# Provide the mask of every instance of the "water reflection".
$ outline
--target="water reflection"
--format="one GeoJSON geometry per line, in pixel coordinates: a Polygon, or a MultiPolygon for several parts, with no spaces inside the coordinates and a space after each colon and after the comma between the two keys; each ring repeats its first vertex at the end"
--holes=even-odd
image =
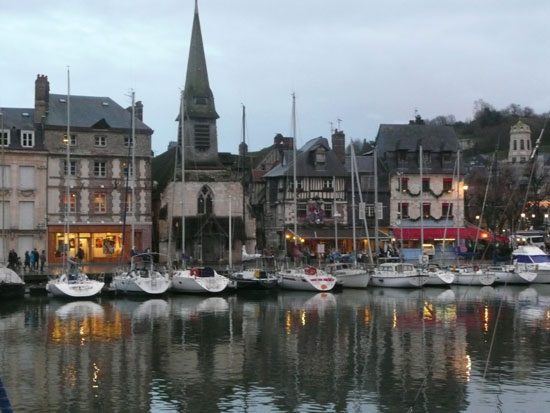
{"type": "Polygon", "coordinates": [[[326,293],[281,292],[277,294],[215,297],[179,296],[148,300],[116,299],[67,303],[44,299],[29,299],[15,306],[0,304],[0,371],[15,411],[87,410],[170,411],[347,411],[437,411],[493,410],[499,398],[502,410],[533,410],[547,400],[546,389],[550,382],[550,286],[482,287],[457,286],[450,289],[373,289],[326,293]],[[530,397],[509,397],[516,388],[529,389],[530,397]],[[489,356],[489,345],[496,326],[499,307],[500,313],[493,352],[489,356]],[[487,382],[481,380],[487,358],[489,362],[487,382]]]}

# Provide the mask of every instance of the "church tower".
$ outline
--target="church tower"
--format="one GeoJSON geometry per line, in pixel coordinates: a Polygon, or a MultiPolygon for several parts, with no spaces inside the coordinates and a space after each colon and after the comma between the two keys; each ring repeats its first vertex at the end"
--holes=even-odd
{"type": "MultiPolygon", "coordinates": [[[[185,158],[190,161],[186,165],[186,169],[193,169],[195,165],[202,167],[216,167],[220,165],[218,154],[217,129],[216,121],[219,117],[215,108],[214,97],[209,85],[208,75],[199,18],[197,1],[195,1],[195,7],[185,85],[183,95],[184,104],[183,108],[184,114],[183,131],[185,146],[185,158]]],[[[179,137],[178,141],[181,145],[181,117],[180,115],[179,137]]]]}
{"type": "Polygon", "coordinates": [[[510,128],[510,140],[508,161],[512,163],[519,163],[528,161],[532,151],[531,142],[531,130],[529,126],[520,120],[510,128]]]}

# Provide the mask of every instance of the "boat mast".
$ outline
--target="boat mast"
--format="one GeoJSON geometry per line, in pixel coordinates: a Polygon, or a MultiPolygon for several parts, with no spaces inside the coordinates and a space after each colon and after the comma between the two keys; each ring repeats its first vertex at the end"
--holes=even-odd
{"type": "Polygon", "coordinates": [[[232,269],[232,198],[233,197],[229,196],[229,224],[228,228],[229,236],[229,251],[228,253],[229,259],[228,258],[229,268],[230,272],[232,269]]]}
{"type": "Polygon", "coordinates": [[[1,143],[0,141],[1,159],[0,163],[1,171],[1,184],[0,188],[2,191],[1,197],[2,207],[2,215],[1,219],[2,227],[2,256],[4,261],[6,261],[6,252],[7,250],[5,240],[5,218],[4,189],[7,186],[5,180],[5,169],[6,167],[5,162],[5,158],[4,145],[8,143],[4,139],[4,115],[2,110],[0,108],[0,135],[1,143]]]}
{"type": "Polygon", "coordinates": [[[241,163],[242,183],[241,181],[242,191],[242,221],[243,241],[243,245],[245,245],[246,239],[246,205],[245,192],[246,182],[245,178],[246,158],[246,108],[244,104],[242,106],[242,144],[241,163]]]}
{"type": "Polygon", "coordinates": [[[369,263],[373,266],[373,259],[367,222],[365,214],[365,208],[364,210],[365,205],[363,201],[362,190],[360,185],[360,181],[359,177],[357,164],[353,145],[351,146],[352,156],[352,161],[354,165],[354,169],[355,177],[357,184],[360,203],[362,210],[361,215],[361,219],[363,220],[365,231],[366,238],[368,241],[368,247],[369,263]]]}
{"type": "Polygon", "coordinates": [[[373,157],[374,179],[374,209],[375,231],[375,239],[377,255],[378,257],[379,241],[379,224],[378,219],[379,221],[378,210],[378,182],[377,159],[377,150],[375,145],[373,153],[374,159],[373,157]]]}
{"type": "MultiPolygon", "coordinates": [[[[460,199],[460,184],[461,180],[460,173],[460,148],[457,151],[457,192],[456,190],[457,198],[457,206],[459,205],[460,199]]],[[[457,261],[458,262],[459,255],[460,251],[460,229],[459,225],[460,225],[459,219],[457,213],[456,226],[456,240],[457,246],[456,244],[457,249],[456,253],[457,261]]],[[[464,204],[463,202],[462,215],[462,220],[464,220],[464,204]]]]}
{"type": "Polygon", "coordinates": [[[350,161],[351,171],[351,201],[352,209],[351,207],[352,217],[352,236],[353,246],[352,251],[354,259],[354,266],[358,265],[357,264],[356,241],[356,232],[355,209],[355,189],[354,166],[354,161],[353,163],[354,155],[354,143],[352,139],[351,144],[351,157],[350,161]]]}
{"type": "Polygon", "coordinates": [[[172,247],[172,224],[174,212],[175,199],[176,187],[176,178],[178,155],[179,155],[178,151],[178,147],[176,144],[175,151],[174,168],[172,182],[172,197],[171,204],[169,209],[170,213],[169,212],[168,229],[168,243],[167,247],[168,265],[170,268],[172,265],[172,253],[171,255],[172,247]]]}
{"type": "Polygon", "coordinates": [[[423,249],[424,241],[424,213],[423,206],[424,208],[423,191],[423,150],[422,145],[419,146],[419,150],[420,182],[420,206],[421,236],[421,242],[420,255],[422,260],[424,253],[423,249]]]}
{"type": "Polygon", "coordinates": [[[135,246],[135,188],[136,184],[135,151],[136,142],[135,129],[135,93],[133,89],[131,92],[132,108],[131,135],[131,151],[132,157],[131,161],[132,166],[131,170],[132,174],[131,179],[132,184],[131,187],[131,208],[132,212],[131,235],[131,245],[133,249],[135,246]]]}
{"type": "Polygon", "coordinates": [[[65,224],[64,229],[66,242],[64,246],[63,263],[63,267],[66,268],[68,258],[67,254],[70,253],[70,225],[69,221],[71,201],[70,184],[71,173],[70,156],[70,146],[71,142],[70,125],[70,67],[67,67],[67,111],[66,115],[67,119],[66,138],[66,156],[65,195],[66,200],[65,205],[65,224]]]}
{"type": "Polygon", "coordinates": [[[333,205],[334,211],[333,215],[335,227],[335,255],[338,251],[338,239],[337,220],[340,216],[337,209],[336,196],[336,180],[334,175],[333,177],[333,192],[334,190],[333,205]]]}
{"type": "Polygon", "coordinates": [[[184,128],[185,126],[184,122],[185,108],[184,96],[184,92],[182,89],[181,94],[180,121],[181,147],[181,162],[182,202],[182,222],[181,226],[182,236],[182,247],[181,251],[182,257],[182,267],[185,268],[185,193],[184,189],[185,185],[185,138],[184,128]]]}
{"type": "Polygon", "coordinates": [[[293,146],[293,192],[294,214],[294,244],[296,247],[298,242],[297,225],[297,188],[296,165],[296,158],[297,154],[296,145],[296,124],[295,101],[295,93],[292,93],[292,124],[293,146]]]}

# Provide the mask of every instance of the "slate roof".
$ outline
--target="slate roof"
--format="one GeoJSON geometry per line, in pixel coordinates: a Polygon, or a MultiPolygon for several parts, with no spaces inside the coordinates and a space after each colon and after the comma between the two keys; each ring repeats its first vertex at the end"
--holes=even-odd
{"type": "Polygon", "coordinates": [[[3,113],[3,129],[11,129],[13,128],[23,130],[34,130],[34,125],[33,121],[34,115],[34,108],[0,108],[0,112],[3,113]],[[28,116],[23,116],[24,114],[28,114],[28,116]]]}
{"type": "MultiPolygon", "coordinates": [[[[110,98],[106,97],[76,96],[70,95],[70,118],[71,127],[78,128],[90,128],[95,127],[100,128],[127,129],[131,129],[131,113],[110,98]]],[[[67,122],[67,96],[58,94],[50,94],[48,114],[44,121],[47,126],[66,126],[67,122]]],[[[152,129],[140,120],[136,118],[136,130],[141,132],[152,133],[152,129]]]]}
{"type": "MultiPolygon", "coordinates": [[[[296,175],[300,177],[318,177],[347,176],[348,174],[344,165],[340,162],[335,153],[331,150],[327,139],[323,137],[319,137],[309,141],[301,148],[297,152],[296,171],[296,175]],[[325,168],[321,170],[315,168],[315,164],[314,151],[321,146],[327,149],[326,156],[326,164],[325,168]]],[[[278,165],[264,175],[265,178],[274,178],[284,176],[293,176],[293,151],[284,151],[284,162],[278,165]]]]}
{"type": "Polygon", "coordinates": [[[403,125],[381,124],[376,139],[376,145],[378,149],[379,157],[385,153],[400,150],[405,150],[409,152],[416,152],[421,144],[424,151],[431,151],[435,152],[448,151],[456,152],[459,149],[458,140],[453,128],[449,126],[431,125],[403,125]]]}

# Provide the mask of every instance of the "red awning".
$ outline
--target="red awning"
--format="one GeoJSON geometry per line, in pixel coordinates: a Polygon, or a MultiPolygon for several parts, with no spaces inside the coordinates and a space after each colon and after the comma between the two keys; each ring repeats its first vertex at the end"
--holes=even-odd
{"type": "MultiPolygon", "coordinates": [[[[446,233],[444,228],[424,228],[424,240],[437,240],[445,238],[448,239],[457,239],[457,228],[447,228],[446,233]]],[[[392,228],[396,239],[411,240],[419,240],[421,237],[421,228],[392,228]]],[[[469,227],[464,228],[459,228],[459,234],[461,239],[468,240],[473,240],[476,238],[477,228],[469,227]]],[[[480,229],[478,238],[481,239],[492,240],[492,234],[480,229]]],[[[495,235],[497,241],[502,242],[508,242],[507,238],[497,235],[495,235]]]]}

